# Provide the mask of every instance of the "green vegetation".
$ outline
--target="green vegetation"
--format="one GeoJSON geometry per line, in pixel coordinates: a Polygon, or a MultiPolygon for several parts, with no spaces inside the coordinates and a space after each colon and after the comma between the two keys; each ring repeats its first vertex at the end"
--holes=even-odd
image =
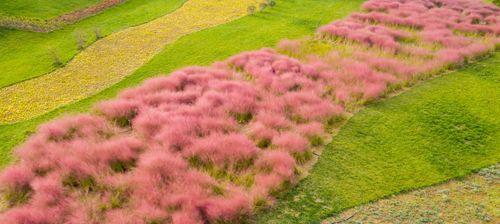
{"type": "Polygon", "coordinates": [[[83,43],[83,47],[87,46],[91,43],[96,40],[96,29],[101,37],[129,27],[138,25],[149,21],[173,11],[182,5],[187,0],[130,0],[125,3],[111,8],[95,16],[83,20],[74,24],[66,26],[62,29],[49,33],[38,33],[15,30],[11,30],[0,28],[0,72],[0,88],[28,79],[48,73],[66,63],[79,52],[79,45],[83,43]]]}
{"type": "Polygon", "coordinates": [[[276,208],[270,212],[262,214],[257,218],[257,223],[317,223],[345,209],[395,194],[446,181],[452,178],[462,177],[483,167],[500,162],[500,105],[500,71],[498,67],[500,60],[500,52],[495,52],[492,57],[462,69],[417,85],[411,90],[393,98],[373,103],[353,117],[326,148],[310,175],[292,190],[282,195],[276,208]]]}
{"type": "Polygon", "coordinates": [[[67,13],[93,5],[101,1],[99,0],[66,0],[62,1],[46,0],[4,0],[0,2],[0,15],[3,15],[19,17],[25,17],[41,19],[50,19],[61,15],[67,13]]]}
{"type": "Polygon", "coordinates": [[[497,165],[483,169],[476,174],[466,178],[465,180],[456,180],[443,184],[426,188],[411,192],[407,194],[403,194],[348,210],[337,217],[325,220],[323,224],[332,223],[340,223],[343,219],[345,224],[366,223],[498,223],[500,216],[500,212],[498,209],[498,200],[500,197],[500,166],[497,165]]]}
{"type": "MultiPolygon", "coordinates": [[[[273,46],[280,40],[284,38],[296,38],[313,34],[319,25],[341,18],[358,9],[363,0],[334,0],[328,1],[320,0],[288,1],[276,1],[276,7],[269,7],[263,11],[223,25],[188,35],[168,46],[151,61],[133,74],[106,90],[92,97],[63,107],[34,119],[10,125],[0,126],[0,166],[4,166],[12,160],[11,152],[12,148],[24,141],[27,136],[35,130],[38,125],[62,114],[88,111],[95,102],[113,97],[122,89],[137,85],[147,78],[162,74],[166,74],[186,65],[207,65],[217,60],[221,60],[242,51],[261,48],[267,46],[273,46]]],[[[121,9],[126,4],[116,7],[121,9]]],[[[104,13],[109,13],[114,8],[104,13]]],[[[76,49],[76,44],[72,47],[76,49]]],[[[0,71],[2,67],[0,62],[0,71]]]]}

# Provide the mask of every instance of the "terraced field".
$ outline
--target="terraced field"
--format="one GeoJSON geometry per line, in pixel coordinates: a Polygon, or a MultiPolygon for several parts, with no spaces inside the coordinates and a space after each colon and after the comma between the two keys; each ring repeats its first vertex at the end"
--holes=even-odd
{"type": "Polygon", "coordinates": [[[255,4],[255,0],[240,1],[236,4],[232,1],[218,1],[216,5],[209,1],[203,1],[191,0],[173,13],[143,25],[125,30],[111,35],[93,44],[76,56],[68,65],[49,74],[0,89],[0,118],[2,123],[10,123],[28,119],[47,112],[65,104],[86,98],[116,83],[148,61],[167,44],[186,34],[228,22],[246,14],[248,6],[255,4]]]}
{"type": "MultiPolygon", "coordinates": [[[[30,79],[6,78],[8,85],[0,90],[0,166],[8,165],[0,174],[0,223],[15,223],[319,223],[347,209],[394,195],[461,177],[500,162],[500,124],[496,114],[500,113],[498,75],[500,33],[498,29],[499,7],[476,0],[380,0],[356,1],[338,0],[264,1],[175,1],[170,13],[141,25],[125,28],[133,23],[125,22],[103,36],[96,32],[95,42],[77,37],[80,53],[64,50],[64,54],[76,56],[67,63],[58,58],[59,65],[66,65],[47,74],[23,73],[30,79]],[[66,116],[40,125],[62,115],[66,116]]],[[[428,203],[417,202],[421,209],[408,204],[409,209],[424,210],[425,214],[408,212],[396,215],[384,210],[384,200],[366,213],[340,220],[386,222],[370,213],[385,213],[391,220],[444,221],[451,217],[428,213],[436,206],[452,206],[460,211],[460,219],[478,222],[496,220],[496,211],[470,213],[470,207],[436,200],[428,203]]],[[[486,187],[484,194],[496,195],[493,187],[486,187]]],[[[112,17],[111,9],[102,14],[112,17]]],[[[460,185],[450,187],[460,192],[460,185]]]]}
{"type": "Polygon", "coordinates": [[[9,30],[4,28],[0,28],[0,46],[4,46],[0,50],[0,87],[8,86],[36,77],[47,74],[63,66],[82,50],[78,47],[87,47],[97,40],[97,34],[101,38],[130,27],[140,25],[170,13],[180,7],[186,0],[129,0],[124,3],[106,10],[94,16],[85,19],[74,24],[65,26],[61,29],[48,33],[42,33],[28,32],[17,30],[9,30]],[[23,44],[18,44],[21,39],[23,44]]]}

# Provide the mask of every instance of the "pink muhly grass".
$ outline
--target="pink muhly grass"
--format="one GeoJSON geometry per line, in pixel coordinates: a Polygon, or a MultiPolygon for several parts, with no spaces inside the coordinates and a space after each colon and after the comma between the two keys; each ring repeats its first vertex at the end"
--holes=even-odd
{"type": "Polygon", "coordinates": [[[373,11],[384,11],[388,9],[395,9],[399,7],[400,3],[394,1],[388,0],[379,0],[377,1],[368,1],[362,4],[362,8],[366,10],[373,11]]]}
{"type": "Polygon", "coordinates": [[[386,85],[382,83],[367,83],[364,89],[364,98],[367,100],[372,100],[377,98],[381,96],[386,90],[386,85]]]}
{"type": "Polygon", "coordinates": [[[34,174],[29,168],[21,166],[13,166],[7,168],[3,170],[0,176],[0,189],[5,189],[3,188],[12,189],[20,189],[24,188],[29,187],[31,181],[35,176],[34,174]]]}
{"type": "Polygon", "coordinates": [[[141,175],[137,175],[137,179],[133,180],[138,184],[159,183],[165,183],[165,181],[170,181],[174,177],[182,175],[186,171],[188,164],[179,156],[163,151],[155,151],[153,150],[143,155],[142,155],[138,162],[137,167],[137,171],[141,175]]]}
{"type": "Polygon", "coordinates": [[[464,56],[461,54],[459,50],[453,49],[444,49],[442,50],[441,50],[436,53],[437,60],[438,60],[445,66],[447,66],[451,64],[458,64],[463,63],[464,59],[464,56]]]}
{"type": "Polygon", "coordinates": [[[273,150],[271,151],[267,151],[263,152],[263,155],[259,157],[259,159],[255,162],[255,166],[262,172],[267,173],[273,173],[283,178],[290,180],[293,176],[296,163],[292,156],[287,153],[282,151],[273,150]]]}
{"type": "Polygon", "coordinates": [[[138,113],[138,103],[128,100],[113,100],[115,101],[110,101],[101,103],[98,107],[98,110],[105,115],[108,119],[113,120],[118,120],[122,119],[123,121],[120,122],[126,122],[129,124],[131,119],[138,113]]]}
{"type": "Polygon", "coordinates": [[[183,117],[179,117],[172,121],[167,123],[170,126],[167,128],[165,128],[158,132],[154,139],[159,142],[165,145],[169,145],[170,149],[178,151],[182,150],[190,146],[197,135],[195,127],[191,126],[191,122],[196,118],[183,117]]]}
{"type": "Polygon", "coordinates": [[[199,216],[195,215],[194,216],[192,211],[181,211],[179,212],[175,212],[172,216],[172,223],[175,224],[196,224],[203,223],[203,221],[199,216]]]}
{"type": "Polygon", "coordinates": [[[263,111],[259,113],[258,113],[255,120],[261,123],[267,127],[270,128],[277,130],[286,129],[290,127],[292,125],[290,121],[286,119],[284,115],[282,114],[276,113],[272,113],[263,111]]]}
{"type": "Polygon", "coordinates": [[[195,141],[192,146],[187,149],[185,155],[189,157],[196,156],[207,162],[212,162],[215,164],[233,164],[254,158],[259,150],[248,138],[243,135],[237,134],[231,134],[225,135],[219,134],[215,134],[199,140],[195,141]]]}
{"type": "Polygon", "coordinates": [[[285,183],[290,183],[295,181],[295,169],[296,163],[293,157],[289,153],[282,151],[275,150],[271,151],[265,151],[254,164],[258,168],[259,172],[255,177],[254,187],[252,192],[251,192],[254,198],[260,198],[265,197],[272,191],[276,190],[285,183]]]}
{"type": "Polygon", "coordinates": [[[38,209],[34,209],[27,206],[18,207],[11,209],[0,215],[0,221],[3,223],[16,223],[20,224],[33,223],[51,223],[58,218],[51,217],[45,211],[38,209]]]}
{"type": "Polygon", "coordinates": [[[276,147],[280,149],[285,150],[291,153],[302,153],[306,152],[309,148],[309,143],[305,138],[300,135],[290,132],[284,132],[286,133],[282,133],[274,138],[273,138],[272,142],[276,147]]]}
{"type": "Polygon", "coordinates": [[[303,124],[299,125],[297,128],[299,133],[304,136],[309,137],[320,136],[324,134],[324,126],[322,123],[318,122],[309,122],[311,123],[303,124]]]}
{"type": "Polygon", "coordinates": [[[323,120],[327,118],[335,115],[339,115],[343,113],[343,108],[337,105],[334,105],[330,100],[326,100],[321,98],[316,94],[312,92],[306,92],[303,91],[299,92],[293,92],[287,93],[284,97],[287,104],[288,108],[293,114],[298,115],[302,118],[308,120],[323,120]]]}
{"type": "Polygon", "coordinates": [[[34,138],[42,138],[51,141],[70,141],[76,138],[83,137],[89,139],[98,138],[102,135],[101,130],[106,130],[108,125],[105,120],[99,117],[86,115],[80,115],[82,116],[71,117],[67,117],[42,126],[39,130],[39,134],[34,138]]]}
{"type": "Polygon", "coordinates": [[[225,221],[227,222],[232,221],[236,221],[244,215],[250,214],[252,209],[251,206],[252,204],[250,198],[242,193],[232,194],[235,194],[230,197],[225,197],[210,199],[207,203],[206,208],[208,219],[214,222],[219,221],[225,221]]]}
{"type": "Polygon", "coordinates": [[[337,116],[341,115],[345,111],[343,107],[339,105],[335,105],[325,100],[313,104],[305,105],[304,106],[299,108],[297,112],[298,115],[307,120],[316,120],[321,121],[333,116],[337,116]]]}
{"type": "Polygon", "coordinates": [[[319,32],[324,35],[331,36],[336,36],[344,38],[366,44],[380,47],[390,51],[395,51],[399,49],[400,45],[397,41],[397,39],[404,38],[408,36],[408,35],[402,32],[382,26],[366,25],[358,22],[352,19],[346,19],[346,20],[337,22],[324,26],[319,29],[319,32]]]}
{"type": "Polygon", "coordinates": [[[300,53],[302,43],[299,41],[295,40],[291,40],[285,39],[286,40],[282,40],[278,43],[277,48],[279,50],[293,54],[297,54],[300,53]]]}
{"type": "Polygon", "coordinates": [[[56,175],[51,178],[42,179],[38,179],[32,183],[33,187],[34,193],[32,200],[32,204],[36,206],[53,206],[57,205],[61,207],[65,207],[66,194],[63,186],[60,179],[56,175]]]}
{"type": "Polygon", "coordinates": [[[105,142],[100,145],[98,151],[99,155],[99,159],[105,164],[109,164],[113,162],[120,162],[131,161],[135,160],[139,157],[139,153],[143,150],[143,143],[137,139],[130,137],[124,137],[126,138],[114,139],[105,142]]]}
{"type": "Polygon", "coordinates": [[[255,123],[250,124],[249,131],[249,135],[256,139],[257,140],[264,140],[269,141],[275,136],[278,134],[278,131],[274,129],[267,127],[263,124],[259,122],[255,122],[255,123]]]}
{"type": "Polygon", "coordinates": [[[468,58],[474,58],[482,55],[490,51],[494,47],[488,47],[487,45],[480,43],[475,43],[468,45],[468,46],[461,49],[462,53],[468,58]]]}
{"type": "Polygon", "coordinates": [[[294,180],[290,180],[287,178],[276,174],[270,173],[272,174],[259,174],[255,175],[254,188],[253,186],[251,194],[253,198],[257,200],[261,199],[266,201],[263,201],[267,203],[273,202],[269,196],[271,192],[275,192],[279,190],[287,183],[289,183],[294,180]]]}

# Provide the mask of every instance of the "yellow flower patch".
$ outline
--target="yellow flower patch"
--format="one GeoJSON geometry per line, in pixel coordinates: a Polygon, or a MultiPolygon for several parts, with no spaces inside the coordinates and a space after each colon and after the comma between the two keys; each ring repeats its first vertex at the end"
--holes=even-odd
{"type": "Polygon", "coordinates": [[[189,0],[180,8],[174,12],[145,24],[127,29],[104,38],[91,45],[79,54],[69,63],[64,67],[49,74],[4,88],[0,90],[0,123],[12,123],[28,119],[48,112],[60,106],[86,98],[115,84],[134,71],[151,59],[167,45],[184,35],[231,21],[246,15],[248,6],[257,4],[259,0],[189,0]]]}

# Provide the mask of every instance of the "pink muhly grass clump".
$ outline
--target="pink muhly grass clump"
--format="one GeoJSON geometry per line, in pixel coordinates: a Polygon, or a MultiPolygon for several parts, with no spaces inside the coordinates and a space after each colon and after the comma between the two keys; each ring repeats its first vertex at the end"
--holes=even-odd
{"type": "Polygon", "coordinates": [[[383,80],[392,83],[396,82],[396,77],[407,77],[412,76],[417,73],[418,69],[415,66],[409,65],[400,60],[389,58],[385,58],[367,53],[356,53],[354,56],[365,62],[371,67],[376,70],[387,72],[393,75],[386,78],[383,80]]]}
{"type": "Polygon", "coordinates": [[[286,183],[290,183],[295,182],[295,169],[296,163],[293,157],[286,152],[274,150],[272,151],[265,151],[261,157],[255,162],[256,166],[260,172],[256,175],[253,189],[251,193],[256,198],[266,198],[269,192],[277,190],[281,186],[286,183]]]}
{"type": "Polygon", "coordinates": [[[270,128],[277,130],[281,130],[289,128],[292,124],[291,123],[283,114],[277,113],[272,113],[263,111],[259,113],[258,113],[255,120],[261,123],[267,127],[270,128]]]}
{"type": "Polygon", "coordinates": [[[372,100],[377,98],[381,96],[386,90],[386,85],[382,83],[367,83],[364,89],[364,93],[363,98],[364,96],[365,100],[372,100]]]}
{"type": "Polygon", "coordinates": [[[321,136],[323,135],[325,131],[324,126],[322,123],[318,122],[309,122],[311,123],[303,124],[299,125],[297,129],[300,134],[307,137],[321,136]]]}
{"type": "Polygon", "coordinates": [[[195,126],[192,126],[190,122],[195,120],[195,118],[178,117],[173,120],[165,123],[169,124],[168,128],[164,128],[156,135],[154,139],[159,142],[165,145],[169,145],[172,150],[180,151],[190,146],[197,135],[195,126]]]}
{"type": "Polygon", "coordinates": [[[249,135],[253,137],[254,139],[259,140],[265,140],[269,141],[275,136],[279,133],[277,130],[267,127],[263,124],[259,122],[255,122],[249,125],[249,135]]]}
{"type": "Polygon", "coordinates": [[[31,223],[52,223],[57,220],[57,217],[52,217],[45,211],[26,206],[18,207],[11,209],[0,215],[0,221],[3,223],[16,223],[20,224],[31,223]]]}
{"type": "Polygon", "coordinates": [[[138,113],[138,103],[135,102],[130,100],[118,99],[120,100],[116,100],[100,103],[97,109],[109,119],[112,120],[118,120],[122,119],[127,120],[130,124],[130,120],[138,113]]]}
{"type": "Polygon", "coordinates": [[[296,163],[294,159],[287,152],[275,150],[265,151],[259,158],[254,165],[262,172],[267,173],[273,173],[283,178],[288,179],[293,178],[293,174],[295,167],[296,163]]]}
{"type": "Polygon", "coordinates": [[[219,134],[215,134],[199,140],[195,141],[192,146],[190,146],[184,154],[189,157],[197,156],[204,161],[213,163],[217,165],[222,164],[235,164],[242,161],[253,159],[257,154],[259,150],[246,136],[238,134],[231,134],[225,135],[219,134]]]}
{"type": "Polygon", "coordinates": [[[390,51],[394,51],[398,50],[402,46],[396,41],[399,39],[408,37],[408,34],[392,29],[383,26],[371,25],[367,25],[354,20],[355,19],[348,19],[336,22],[322,27],[318,30],[320,34],[328,36],[336,36],[344,38],[366,44],[377,46],[390,51]]]}
{"type": "Polygon", "coordinates": [[[68,203],[66,193],[60,179],[54,176],[53,178],[39,179],[33,182],[33,189],[35,193],[32,197],[32,205],[41,207],[45,206],[58,207],[61,209],[68,210],[68,203]]]}
{"type": "Polygon", "coordinates": [[[309,148],[309,143],[305,138],[300,135],[290,132],[286,132],[284,133],[279,134],[281,135],[275,137],[272,141],[273,145],[280,149],[285,150],[291,153],[305,153],[309,148]]]}
{"type": "Polygon", "coordinates": [[[318,95],[311,92],[291,92],[284,95],[285,101],[291,113],[291,116],[298,115],[301,119],[312,120],[324,120],[332,116],[342,115],[344,109],[338,105],[334,105],[330,100],[322,99],[318,95]]]}
{"type": "Polygon", "coordinates": [[[293,54],[297,54],[300,53],[301,48],[302,44],[300,41],[295,40],[291,40],[285,39],[286,40],[282,40],[278,43],[277,48],[279,50],[293,54]]]}
{"type": "Polygon", "coordinates": [[[16,190],[30,188],[30,183],[33,179],[35,176],[34,174],[29,168],[20,166],[16,166],[8,167],[6,169],[2,171],[2,173],[0,177],[0,189],[3,190],[16,190]]]}
{"type": "Polygon", "coordinates": [[[396,9],[399,7],[400,3],[390,0],[378,0],[376,1],[368,1],[362,4],[362,8],[369,11],[385,11],[389,9],[396,9]]]}
{"type": "Polygon", "coordinates": [[[436,54],[437,60],[445,66],[447,66],[453,64],[458,64],[463,63],[464,59],[464,57],[460,52],[459,50],[453,49],[445,49],[438,51],[436,54]]]}
{"type": "Polygon", "coordinates": [[[147,184],[147,182],[154,183],[159,183],[168,184],[164,181],[169,181],[176,177],[181,176],[185,172],[188,167],[188,163],[179,156],[166,152],[162,150],[154,151],[154,150],[149,152],[142,155],[138,162],[137,167],[137,171],[138,175],[132,181],[138,184],[147,184]]]}
{"type": "Polygon", "coordinates": [[[246,195],[240,192],[232,194],[231,197],[224,197],[216,198],[208,200],[206,207],[207,215],[209,220],[218,221],[216,220],[233,221],[237,221],[241,216],[245,215],[250,214],[252,209],[251,207],[252,203],[250,198],[246,195]]]}

